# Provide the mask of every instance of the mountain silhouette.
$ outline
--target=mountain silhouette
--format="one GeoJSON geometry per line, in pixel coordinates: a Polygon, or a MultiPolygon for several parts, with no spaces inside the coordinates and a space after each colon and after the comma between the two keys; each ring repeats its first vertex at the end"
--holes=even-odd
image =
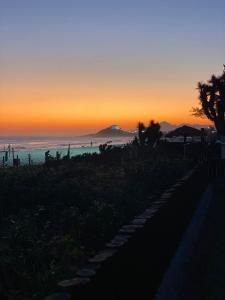
{"type": "Polygon", "coordinates": [[[112,125],[112,126],[105,128],[94,134],[90,134],[87,136],[96,137],[125,137],[134,136],[134,133],[133,133],[126,131],[122,130],[118,125],[112,125]]]}
{"type": "Polygon", "coordinates": [[[170,122],[163,121],[161,122],[160,123],[160,128],[162,132],[168,132],[176,129],[177,127],[178,126],[168,123],[170,122]]]}

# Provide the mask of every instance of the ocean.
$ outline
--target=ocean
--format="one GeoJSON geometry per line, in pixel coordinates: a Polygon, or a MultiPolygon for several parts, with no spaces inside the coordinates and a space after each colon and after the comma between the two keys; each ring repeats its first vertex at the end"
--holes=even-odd
{"type": "MultiPolygon", "coordinates": [[[[71,156],[79,155],[79,154],[99,152],[99,145],[105,143],[116,145],[122,145],[128,143],[133,138],[129,137],[98,138],[90,137],[79,137],[75,136],[71,137],[41,136],[13,136],[9,137],[3,136],[5,137],[0,137],[0,165],[4,164],[3,163],[3,156],[5,156],[5,151],[9,149],[10,144],[10,149],[14,148],[14,156],[17,157],[17,154],[21,162],[21,165],[26,165],[29,161],[28,157],[30,154],[31,160],[32,165],[44,163],[45,157],[45,152],[49,150],[51,156],[55,157],[58,150],[62,157],[67,154],[68,149],[68,145],[70,145],[70,150],[71,156]]],[[[5,165],[12,166],[12,151],[8,152],[8,160],[5,165]]]]}

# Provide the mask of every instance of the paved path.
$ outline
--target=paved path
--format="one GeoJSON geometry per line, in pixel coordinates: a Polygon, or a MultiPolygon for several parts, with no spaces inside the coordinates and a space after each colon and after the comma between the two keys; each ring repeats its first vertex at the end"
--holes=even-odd
{"type": "Polygon", "coordinates": [[[155,300],[225,300],[225,178],[221,178],[208,186],[200,201],[199,205],[187,230],[174,257],[171,262],[170,266],[165,274],[163,281],[156,296],[155,300]]]}

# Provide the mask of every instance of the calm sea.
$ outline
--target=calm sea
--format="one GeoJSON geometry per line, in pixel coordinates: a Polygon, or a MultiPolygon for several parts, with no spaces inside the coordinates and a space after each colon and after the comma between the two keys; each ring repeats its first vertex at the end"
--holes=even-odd
{"type": "MultiPolygon", "coordinates": [[[[71,156],[73,156],[85,153],[90,153],[99,152],[99,145],[107,142],[108,144],[118,145],[125,144],[131,140],[131,137],[107,138],[79,137],[57,137],[53,136],[49,137],[45,136],[13,136],[9,137],[0,137],[0,164],[2,164],[3,157],[5,154],[5,150],[8,150],[9,144],[11,149],[14,148],[15,157],[18,155],[23,165],[28,164],[28,156],[30,153],[31,157],[32,164],[39,164],[44,162],[45,154],[46,150],[50,150],[50,155],[55,156],[57,151],[63,156],[67,154],[68,146],[70,143],[70,149],[71,156]]],[[[10,153],[9,157],[7,164],[12,166],[12,153],[10,153]]]]}

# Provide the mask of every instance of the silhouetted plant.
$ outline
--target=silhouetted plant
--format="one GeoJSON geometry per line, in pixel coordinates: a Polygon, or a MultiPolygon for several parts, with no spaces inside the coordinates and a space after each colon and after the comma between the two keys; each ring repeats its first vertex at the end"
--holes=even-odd
{"type": "Polygon", "coordinates": [[[139,140],[137,136],[135,136],[132,142],[132,145],[135,146],[139,146],[139,140]]]}
{"type": "Polygon", "coordinates": [[[160,130],[160,124],[158,123],[156,123],[152,120],[147,128],[143,123],[139,122],[138,125],[138,137],[135,137],[132,143],[134,144],[132,145],[147,146],[151,148],[152,148],[156,146],[162,135],[161,131],[160,130]]]}
{"type": "Polygon", "coordinates": [[[200,107],[193,108],[193,114],[196,116],[204,117],[206,116],[210,121],[214,122],[215,126],[217,130],[218,136],[220,138],[225,135],[225,67],[221,76],[212,75],[211,79],[207,83],[203,83],[199,82],[198,84],[200,107]]]}
{"type": "Polygon", "coordinates": [[[149,125],[146,129],[145,133],[146,137],[146,144],[152,148],[156,146],[162,135],[162,132],[160,130],[160,124],[158,123],[156,123],[152,120],[149,125]]]}
{"type": "Polygon", "coordinates": [[[145,142],[145,136],[146,138],[145,133],[145,129],[146,131],[145,125],[141,122],[139,122],[138,125],[138,136],[139,142],[141,146],[144,146],[145,142]]]}
{"type": "Polygon", "coordinates": [[[101,154],[105,153],[109,151],[113,148],[112,145],[109,145],[106,143],[104,144],[99,145],[99,150],[101,154]]]}

